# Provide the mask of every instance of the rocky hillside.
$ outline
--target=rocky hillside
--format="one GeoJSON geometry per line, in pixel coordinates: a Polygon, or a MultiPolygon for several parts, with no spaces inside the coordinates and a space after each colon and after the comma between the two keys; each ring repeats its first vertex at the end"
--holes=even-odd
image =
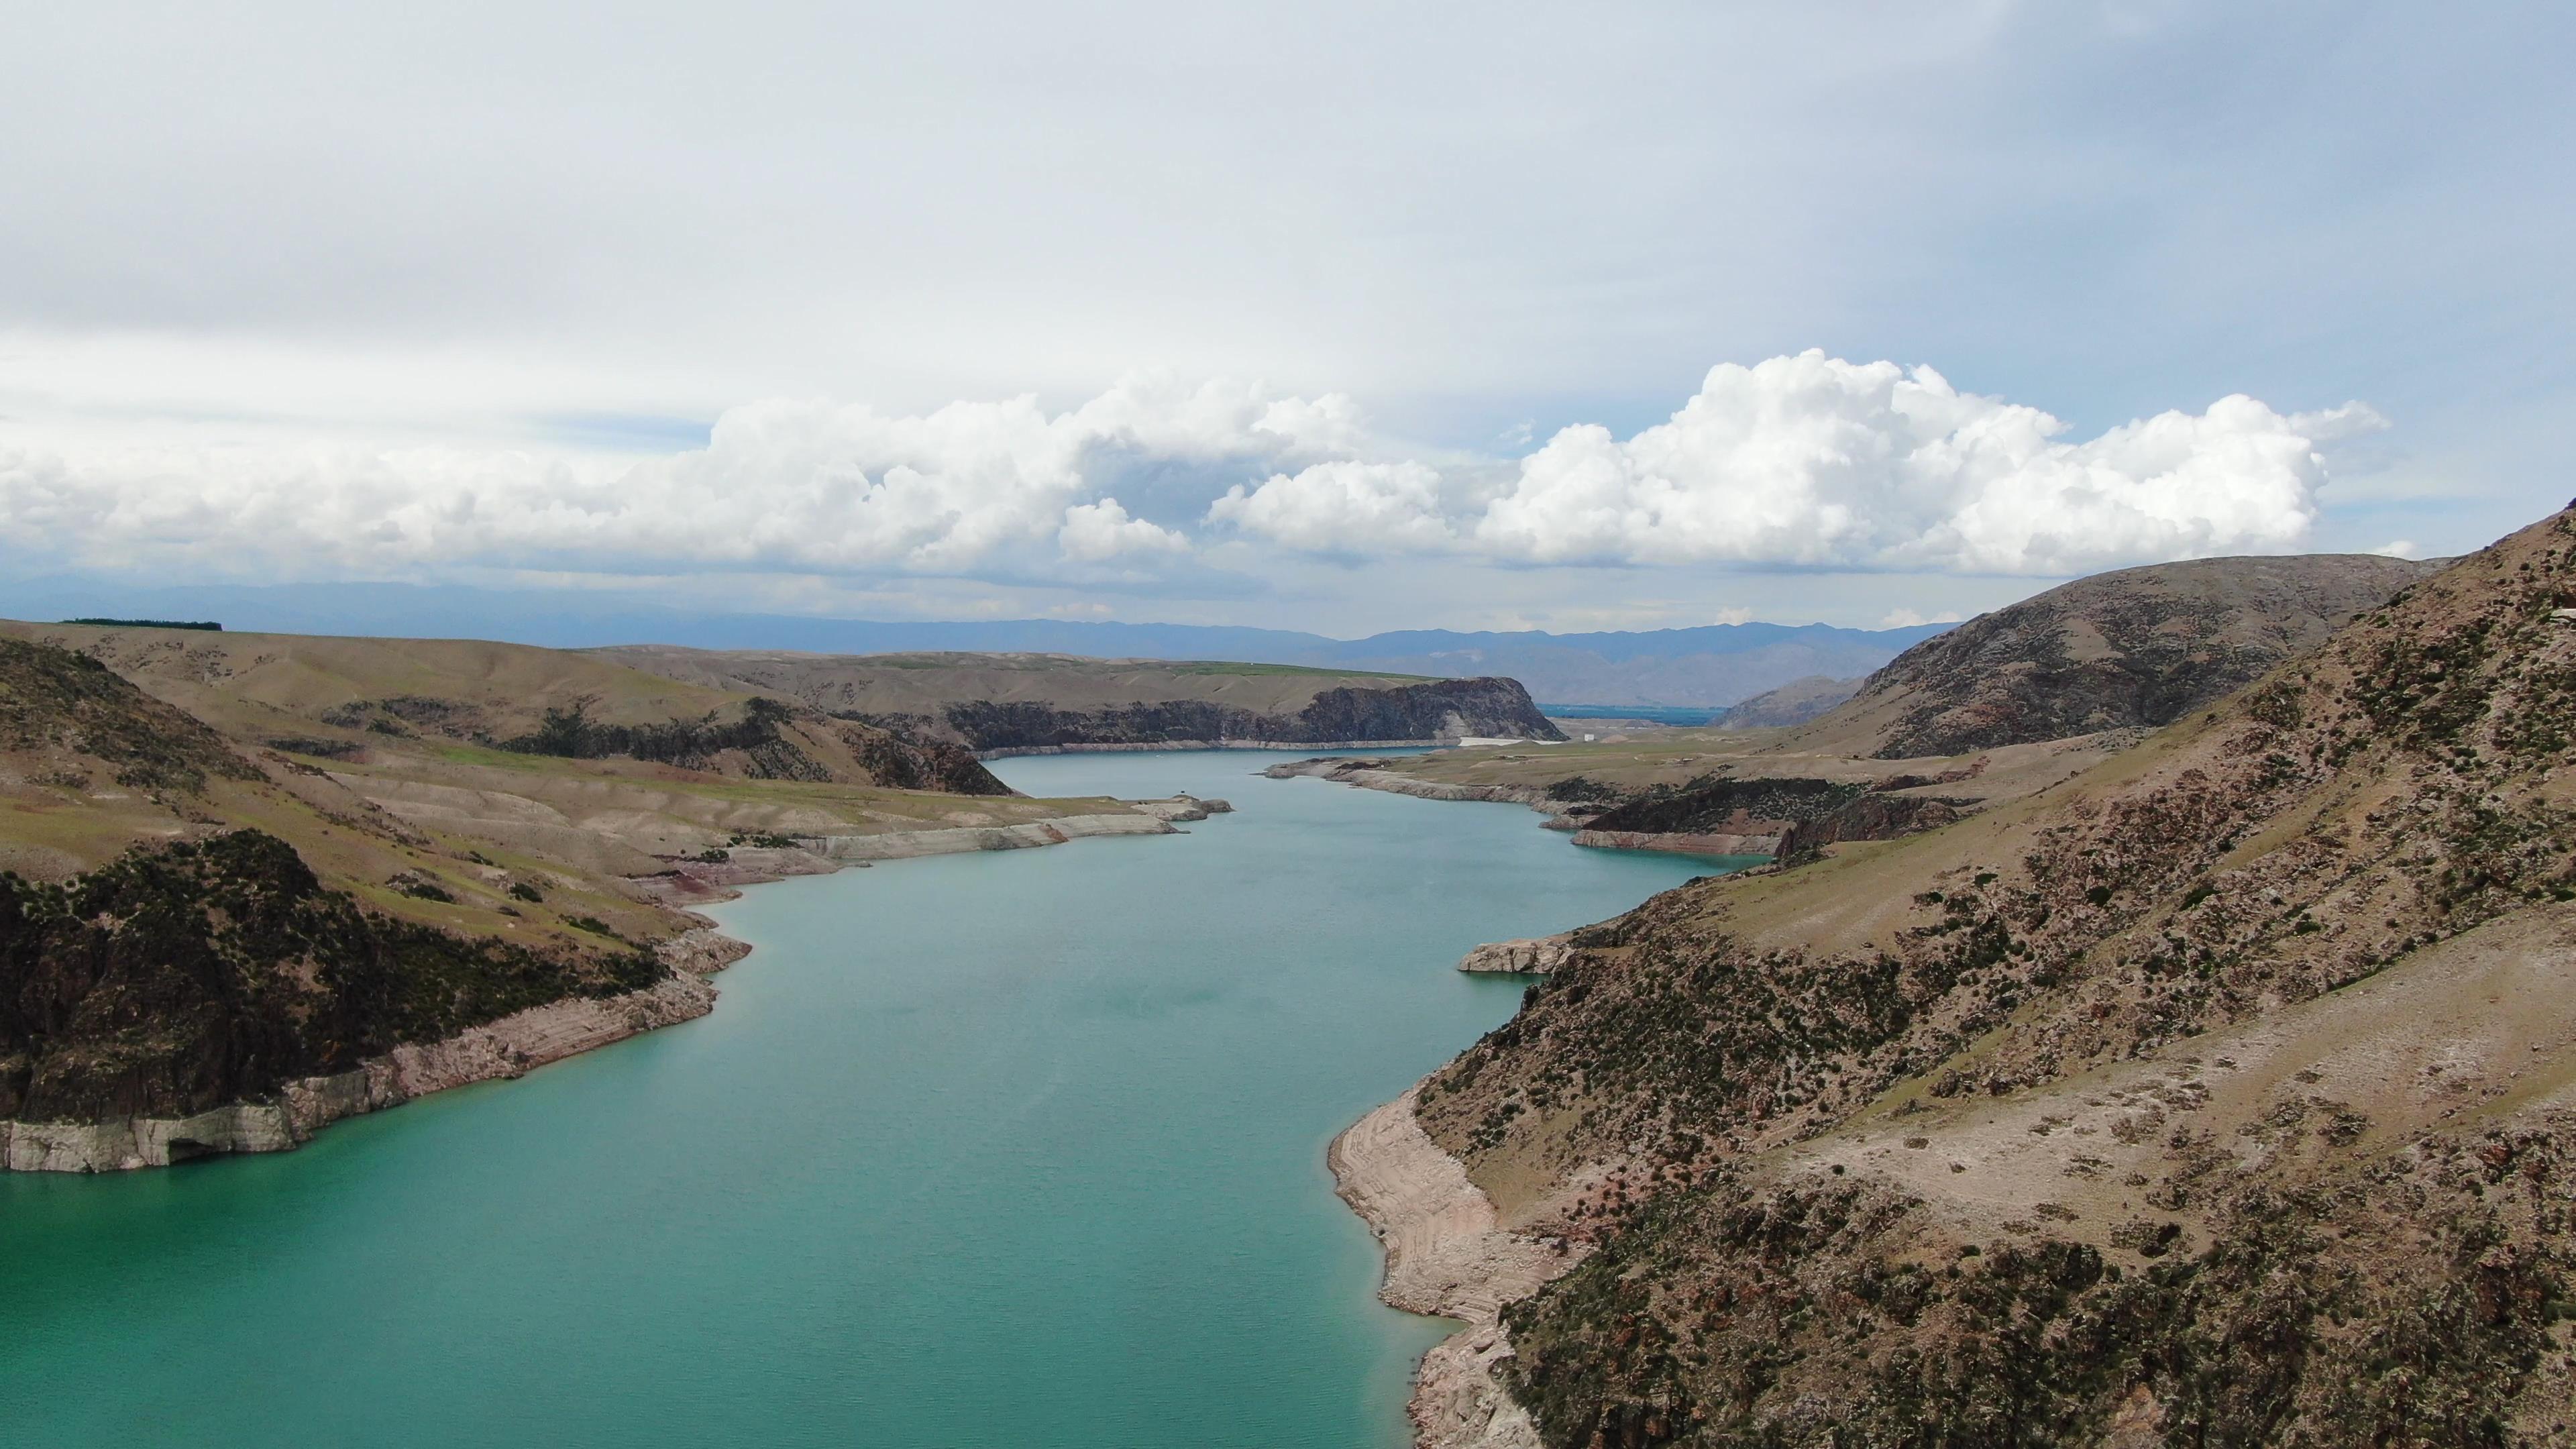
{"type": "Polygon", "coordinates": [[[1163,833],[1213,806],[1034,800],[1007,794],[960,745],[916,745],[797,706],[693,691],[574,656],[460,643],[306,640],[152,629],[60,630],[89,653],[15,636],[56,627],[0,630],[0,1169],[96,1170],[161,1164],[202,1153],[290,1148],[330,1121],[459,1084],[502,1076],[708,1011],[715,994],[702,978],[744,950],[680,907],[747,883],[905,854],[1051,844],[1086,835],[1163,833]]]}
{"type": "Polygon", "coordinates": [[[307,767],[240,751],[200,720],[144,692],[88,655],[0,637],[0,1138],[27,1124],[89,1124],[140,1117],[181,1118],[233,1102],[272,1097],[289,1081],[351,1070],[366,1059],[563,999],[604,1000],[657,987],[672,971],[638,940],[686,929],[684,922],[558,874],[471,868],[432,839],[307,767]]]}
{"type": "Polygon", "coordinates": [[[1565,963],[1510,1022],[1423,1085],[1418,1119],[1523,1235],[1558,1247],[1561,1277],[1507,1307],[1493,1369],[1551,1445],[2567,1443],[2575,1417],[2566,1326],[2576,1278],[2576,775],[2576,514],[2560,514],[2400,591],[2317,647],[2074,778],[1925,835],[1835,849],[1812,866],[1692,884],[1574,937],[1565,963]]]}
{"type": "Polygon", "coordinates": [[[0,631],[86,654],[242,743],[329,758],[349,758],[394,741],[454,742],[518,753],[582,759],[628,758],[741,779],[825,782],[999,796],[1008,790],[953,742],[906,739],[884,729],[755,692],[674,681],[581,653],[486,642],[250,634],[149,626],[0,624],[0,631]]]}
{"type": "Polygon", "coordinates": [[[243,829],[136,851],[110,865],[51,887],[0,874],[0,1121],[89,1122],[132,1117],[183,1118],[240,1100],[271,1097],[292,1080],[349,1071],[403,1043],[435,1041],[498,1018],[570,997],[606,998],[646,989],[670,977],[671,969],[639,946],[586,951],[534,947],[495,937],[467,938],[364,909],[348,893],[326,889],[291,845],[259,830],[243,829]]]}
{"type": "Polygon", "coordinates": [[[923,743],[952,743],[980,751],[1041,749],[1075,745],[1148,745],[1188,742],[1302,745],[1381,741],[1426,742],[1470,736],[1561,739],[1517,681],[1496,678],[1432,679],[1220,662],[1103,661],[1052,655],[947,655],[828,656],[775,652],[719,652],[640,646],[598,651],[599,656],[686,684],[775,695],[844,720],[861,721],[923,743]]]}
{"type": "Polygon", "coordinates": [[[1945,756],[2120,728],[2162,725],[2249,682],[2433,570],[2436,565],[2365,555],[2207,559],[2118,571],[2081,579],[1976,619],[1915,645],[1869,677],[1856,695],[1814,726],[1818,738],[1856,737],[1854,751],[1888,759],[1945,756]]]}

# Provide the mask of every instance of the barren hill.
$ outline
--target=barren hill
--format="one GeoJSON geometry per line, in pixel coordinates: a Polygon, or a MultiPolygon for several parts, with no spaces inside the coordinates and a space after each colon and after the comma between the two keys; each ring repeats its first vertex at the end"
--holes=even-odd
{"type": "Polygon", "coordinates": [[[1727,708],[1720,722],[1728,730],[1777,728],[1804,723],[1840,706],[1857,692],[1863,681],[1856,679],[1835,679],[1823,676],[1806,676],[1727,708]]]}
{"type": "Polygon", "coordinates": [[[575,758],[623,756],[740,778],[800,780],[1001,795],[1006,788],[953,745],[905,740],[869,725],[761,699],[756,692],[678,681],[584,653],[482,641],[387,639],[0,622],[0,634],[49,642],[100,660],[153,693],[245,742],[329,757],[347,757],[403,739],[462,742],[519,753],[575,758]]]}
{"type": "Polygon", "coordinates": [[[2210,559],[2121,570],[2080,579],[1980,617],[1913,646],[1869,677],[1851,700],[1816,722],[1805,737],[1846,742],[1852,753],[1888,758],[1942,756],[2129,727],[2162,725],[2245,684],[2439,566],[2364,554],[2210,559]]]}
{"type": "Polygon", "coordinates": [[[2576,513],[2562,513],[2424,579],[2243,689],[2063,782],[1925,835],[1837,847],[1813,866],[1694,883],[1574,937],[1568,959],[1510,1022],[1421,1086],[1418,1122],[1494,1202],[1501,1224],[1554,1253],[1560,1277],[1513,1303],[1422,1419],[1441,1433],[1495,1417],[1499,1383],[1549,1445],[2565,1443],[2576,1415],[2561,1323],[2576,1292],[2576,933],[2576,624],[2576,513]]]}

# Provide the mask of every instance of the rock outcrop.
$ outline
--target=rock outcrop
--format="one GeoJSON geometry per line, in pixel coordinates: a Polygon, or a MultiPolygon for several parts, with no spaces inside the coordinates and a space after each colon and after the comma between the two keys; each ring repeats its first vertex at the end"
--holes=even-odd
{"type": "Polygon", "coordinates": [[[1292,714],[1268,714],[1213,700],[1152,702],[1076,710],[1039,702],[960,701],[929,717],[870,717],[873,721],[920,737],[936,732],[956,737],[978,752],[1021,752],[1052,747],[1116,745],[1173,745],[1346,746],[1361,743],[1402,745],[1487,736],[1561,741],[1562,733],[1546,719],[1516,680],[1485,678],[1323,689],[1292,714]]]}
{"type": "Polygon", "coordinates": [[[604,940],[598,949],[459,936],[366,909],[346,893],[325,888],[292,847],[263,831],[241,830],[157,849],[139,848],[109,866],[52,887],[0,875],[0,1119],[76,1122],[190,1118],[237,1102],[270,1100],[294,1079],[340,1075],[403,1044],[445,1039],[495,1020],[571,998],[604,1000],[658,987],[672,972],[649,951],[604,940]]]}
{"type": "Polygon", "coordinates": [[[11,1171],[101,1172],[153,1167],[220,1153],[281,1151],[296,1148],[331,1123],[468,1083],[519,1076],[537,1067],[647,1031],[706,1015],[714,1006],[715,988],[694,971],[683,971],[649,987],[604,999],[571,998],[517,1012],[438,1041],[402,1044],[345,1072],[286,1081],[258,1100],[232,1101],[181,1117],[129,1116],[87,1121],[0,1121],[0,1160],[11,1171]]]}
{"type": "Polygon", "coordinates": [[[1567,935],[1561,933],[1553,936],[1510,940],[1485,944],[1474,948],[1455,967],[1462,972],[1504,974],[1543,974],[1558,969],[1566,960],[1573,949],[1567,935]]]}

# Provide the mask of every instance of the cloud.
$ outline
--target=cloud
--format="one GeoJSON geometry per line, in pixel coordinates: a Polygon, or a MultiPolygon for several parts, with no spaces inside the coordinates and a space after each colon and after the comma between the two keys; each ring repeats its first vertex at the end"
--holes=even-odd
{"type": "Polygon", "coordinates": [[[1190,544],[1183,535],[1140,519],[1131,519],[1115,498],[1104,498],[1097,503],[1068,506],[1057,538],[1065,557],[1086,562],[1103,562],[1131,555],[1147,555],[1186,552],[1190,544]]]}
{"type": "Polygon", "coordinates": [[[162,437],[34,434],[0,427],[0,544],[81,567],[135,569],[167,563],[305,578],[398,573],[445,566],[574,567],[632,573],[673,567],[949,573],[1068,560],[1082,563],[1185,552],[1184,535],[1131,514],[1092,479],[1118,458],[1263,470],[1353,448],[1362,434],[1349,399],[1283,397],[1237,382],[1183,386],[1164,376],[1129,378],[1072,410],[1050,414],[1031,397],[951,404],[921,415],[885,415],[865,406],[781,399],[734,406],[713,423],[706,446],[648,458],[522,449],[371,448],[300,436],[183,428],[162,437]]]}
{"type": "Polygon", "coordinates": [[[1955,623],[1961,621],[1963,615],[1952,609],[1927,615],[1906,606],[1890,609],[1880,620],[1877,627],[1884,629],[1916,627],[1932,623],[1955,623]]]}
{"type": "Polygon", "coordinates": [[[2317,442],[2379,421],[2358,403],[2329,413],[2288,419],[2246,396],[2225,397],[2200,415],[2166,412],[2079,444],[2059,440],[2067,425],[2037,408],[1957,391],[1936,370],[1878,362],[1857,365],[1813,351],[1750,366],[1720,365],[1673,418],[1623,441],[1596,425],[1566,428],[1523,462],[1517,482],[1473,523],[1476,542],[1498,557],[1544,562],[1853,566],[2060,574],[2122,563],[2295,547],[2314,522],[2326,471],[2317,442]]]}
{"type": "Polygon", "coordinates": [[[2413,560],[2421,557],[2421,550],[2418,544],[2411,540],[2396,539],[2368,550],[2372,554],[2401,559],[2413,560]]]}
{"type": "Polygon", "coordinates": [[[1208,507],[1206,521],[1230,525],[1243,532],[1310,552],[1356,555],[1435,551],[1451,547],[1458,541],[1440,514],[1441,474],[1420,462],[1383,463],[1339,461],[1313,465],[1293,475],[1276,474],[1252,490],[1237,484],[1208,507]]]}
{"type": "Polygon", "coordinates": [[[1316,552],[1375,553],[1463,548],[1497,561],[1545,564],[1801,566],[2057,575],[2138,562],[2297,547],[2316,520],[2327,470],[2319,445],[2387,424],[2364,404],[2290,417],[2238,394],[2195,414],[2168,411],[2079,443],[2063,441],[2066,423],[2034,407],[1958,391],[1932,368],[1849,362],[1812,351],[1748,366],[1719,365],[1671,419],[1623,440],[1601,425],[1568,426],[1518,462],[1517,475],[1479,507],[1444,513],[1442,479],[1421,465],[1325,464],[1228,493],[1208,517],[1283,544],[1316,552]]]}
{"type": "Polygon", "coordinates": [[[1195,551],[1192,531],[1213,530],[1263,550],[1344,560],[1439,554],[1463,564],[1771,568],[2061,575],[2132,563],[2299,547],[2318,516],[2327,442],[2386,424],[2365,405],[2287,416],[2245,395],[2124,424],[2083,442],[2039,408],[1956,390],[1936,370],[1807,354],[1717,367],[1669,419],[1624,439],[1595,424],[1566,427],[1518,459],[1426,461],[1371,437],[1348,396],[1283,396],[1257,384],[1138,373],[1072,408],[1052,412],[1031,396],[955,403],[912,415],[820,400],[770,399],[723,410],[701,446],[657,455],[578,449],[365,446],[263,426],[176,422],[101,433],[0,421],[0,549],[83,568],[305,579],[410,576],[467,568],[639,574],[705,571],[1074,579],[1113,562],[1129,577],[1181,568],[1195,551]]]}

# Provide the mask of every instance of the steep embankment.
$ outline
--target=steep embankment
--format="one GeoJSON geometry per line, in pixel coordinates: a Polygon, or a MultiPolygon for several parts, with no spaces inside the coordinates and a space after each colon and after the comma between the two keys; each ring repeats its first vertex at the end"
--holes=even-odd
{"type": "Polygon", "coordinates": [[[1093,747],[1145,747],[1162,745],[1420,743],[1468,736],[1561,739],[1516,681],[1494,678],[1442,680],[1224,662],[1105,661],[1052,655],[934,655],[832,656],[774,652],[719,652],[640,646],[598,651],[598,655],[699,686],[766,691],[840,718],[867,721],[915,741],[956,743],[986,753],[1093,747]]]}
{"type": "Polygon", "coordinates": [[[1422,1086],[1418,1121],[1491,1199],[1503,1227],[1595,1248],[1577,1267],[1501,1311],[1492,1370],[1550,1445],[1922,1443],[2485,1443],[2563,1441],[2572,1410],[2558,1323],[2576,1288],[2567,1232],[2576,1220],[2576,863],[2576,622],[2576,517],[2562,513],[2420,583],[2258,684],[2056,787],[1945,828],[1763,877],[1697,882],[1584,932],[1516,1018],[1422,1086]]]}

